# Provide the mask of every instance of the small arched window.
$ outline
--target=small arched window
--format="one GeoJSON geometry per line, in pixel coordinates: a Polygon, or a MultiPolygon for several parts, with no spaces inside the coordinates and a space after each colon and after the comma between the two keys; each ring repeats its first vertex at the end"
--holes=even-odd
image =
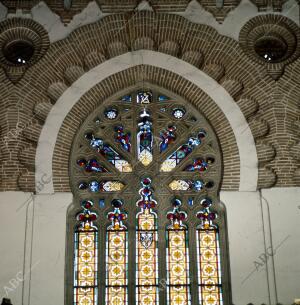
{"type": "Polygon", "coordinates": [[[68,287],[67,304],[94,305],[165,305],[214,305],[229,304],[230,299],[225,220],[224,210],[218,199],[221,178],[222,162],[218,141],[212,128],[203,115],[191,105],[172,93],[149,84],[141,87],[137,87],[112,97],[99,106],[83,123],[74,140],[70,167],[71,183],[75,200],[68,217],[69,225],[73,237],[68,246],[68,269],[72,269],[73,278],[67,276],[68,287]]]}

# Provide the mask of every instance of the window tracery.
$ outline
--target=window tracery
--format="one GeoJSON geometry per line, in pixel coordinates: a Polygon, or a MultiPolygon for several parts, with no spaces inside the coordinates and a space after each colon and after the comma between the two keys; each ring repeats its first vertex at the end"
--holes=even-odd
{"type": "MultiPolygon", "coordinates": [[[[213,130],[203,116],[190,105],[168,92],[155,91],[151,85],[146,89],[137,89],[112,98],[104,103],[93,112],[83,124],[74,141],[71,162],[72,189],[78,202],[90,202],[89,213],[91,208],[96,211],[93,221],[98,225],[91,224],[95,246],[94,262],[95,267],[93,286],[80,291],[74,276],[74,304],[95,305],[103,304],[120,305],[126,304],[147,305],[167,304],[172,305],[220,305],[224,303],[224,287],[222,277],[221,253],[226,254],[226,247],[222,247],[219,231],[224,225],[224,216],[218,205],[218,193],[221,177],[221,157],[218,142],[213,130]],[[191,261],[191,253],[196,253],[197,261],[191,261]],[[208,244],[204,242],[209,236],[213,243],[208,244]],[[214,272],[204,272],[210,265],[214,272]],[[197,276],[192,276],[193,270],[197,270],[197,276]],[[174,207],[170,211],[170,201],[174,207]],[[199,290],[195,298],[194,290],[199,290]],[[91,288],[92,292],[84,292],[91,288]]],[[[75,245],[72,265],[74,274],[78,274],[78,247],[75,245]]],[[[78,243],[79,235],[75,230],[74,243],[78,243]]],[[[81,227],[88,221],[84,217],[81,227]]]]}

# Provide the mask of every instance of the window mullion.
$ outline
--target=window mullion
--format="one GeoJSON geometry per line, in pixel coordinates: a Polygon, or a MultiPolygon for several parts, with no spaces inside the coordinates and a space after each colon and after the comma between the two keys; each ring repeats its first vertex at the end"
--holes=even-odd
{"type": "Polygon", "coordinates": [[[159,215],[158,220],[158,255],[159,259],[158,263],[159,277],[159,304],[166,304],[167,300],[166,296],[167,296],[167,288],[166,284],[167,280],[166,263],[166,249],[165,228],[167,224],[167,223],[164,218],[165,218],[165,214],[163,210],[162,210],[157,214],[159,215]]]}
{"type": "Polygon", "coordinates": [[[132,211],[128,211],[128,227],[129,225],[128,234],[128,304],[135,304],[135,297],[136,299],[135,290],[135,263],[136,249],[135,244],[136,246],[135,231],[135,212],[133,209],[132,211]]]}
{"type": "MultiPolygon", "coordinates": [[[[196,229],[194,225],[190,225],[189,228],[189,235],[190,261],[190,275],[191,295],[191,304],[194,305],[198,305],[199,303],[198,285],[197,270],[197,258],[196,237],[196,229]]],[[[194,215],[189,215],[190,220],[193,216],[194,215]]]]}
{"type": "Polygon", "coordinates": [[[98,294],[99,292],[98,299],[98,305],[105,304],[105,292],[106,286],[105,288],[106,280],[106,276],[102,276],[106,274],[106,254],[105,250],[106,246],[106,227],[107,221],[104,216],[106,216],[104,214],[100,216],[100,221],[98,221],[100,230],[99,231],[99,260],[99,264],[98,271],[99,269],[98,280],[99,285],[98,294]]]}

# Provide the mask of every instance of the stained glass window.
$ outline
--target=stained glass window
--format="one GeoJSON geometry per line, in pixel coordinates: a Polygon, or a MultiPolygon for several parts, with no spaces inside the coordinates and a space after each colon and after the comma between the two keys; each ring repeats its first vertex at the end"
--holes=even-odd
{"type": "Polygon", "coordinates": [[[145,304],[158,304],[158,243],[157,220],[157,215],[153,210],[157,205],[156,201],[152,197],[152,191],[150,186],[151,182],[151,178],[146,178],[142,180],[142,188],[140,191],[141,198],[137,204],[141,211],[137,214],[136,237],[136,304],[140,305],[145,304]]]}
{"type": "Polygon", "coordinates": [[[74,273],[72,298],[75,304],[90,305],[220,305],[228,303],[228,287],[224,285],[224,262],[219,259],[226,252],[225,241],[221,234],[225,224],[223,212],[219,209],[218,195],[221,181],[222,160],[217,137],[207,120],[193,106],[168,92],[161,92],[149,87],[129,92],[124,92],[101,103],[82,125],[74,141],[74,150],[71,157],[73,164],[70,169],[72,189],[78,202],[84,202],[80,207],[76,203],[76,227],[74,235],[74,256],[73,265],[74,273]],[[90,252],[89,258],[85,253],[90,252]]]}
{"type": "Polygon", "coordinates": [[[159,144],[160,150],[160,152],[162,152],[166,150],[170,144],[176,140],[176,136],[175,132],[176,130],[176,126],[170,125],[167,129],[163,129],[160,133],[160,139],[161,139],[159,144]]]}
{"type": "Polygon", "coordinates": [[[80,182],[78,188],[82,190],[83,190],[87,189],[88,191],[96,193],[97,192],[113,192],[120,191],[124,186],[124,184],[118,181],[100,181],[102,182],[94,181],[90,181],[90,183],[84,182],[80,182]]]}
{"type": "Polygon", "coordinates": [[[93,221],[96,220],[96,214],[91,212],[90,210],[93,205],[92,201],[84,201],[82,204],[83,211],[76,218],[81,222],[76,228],[74,236],[75,245],[74,258],[74,304],[96,305],[98,296],[98,284],[97,280],[98,272],[98,229],[93,225],[93,221]]]}
{"type": "Polygon", "coordinates": [[[218,226],[213,224],[212,221],[216,219],[217,215],[216,213],[210,210],[212,203],[210,199],[203,199],[201,202],[202,210],[197,215],[201,222],[197,229],[197,247],[199,294],[200,303],[204,305],[209,305],[214,304],[219,305],[223,304],[222,291],[220,252],[219,233],[218,226]]]}
{"type": "Polygon", "coordinates": [[[107,144],[100,138],[96,138],[93,134],[89,133],[85,135],[86,139],[88,139],[91,147],[92,147],[98,151],[101,155],[105,157],[107,161],[114,165],[120,172],[129,172],[133,171],[129,163],[120,156],[111,146],[107,144]]]}
{"type": "Polygon", "coordinates": [[[124,305],[128,304],[128,276],[127,278],[128,270],[128,242],[127,229],[123,222],[127,217],[125,213],[120,210],[123,204],[121,200],[116,199],[112,201],[113,211],[108,214],[108,218],[111,222],[106,231],[106,304],[111,305],[124,305]]]}
{"type": "Polygon", "coordinates": [[[187,305],[191,304],[190,285],[189,270],[188,231],[187,226],[182,222],[187,219],[187,214],[180,210],[181,202],[179,199],[175,199],[173,203],[173,210],[167,213],[167,217],[171,223],[167,228],[167,304],[170,305],[179,305],[177,304],[187,305]]]}
{"type": "Polygon", "coordinates": [[[131,148],[130,137],[130,133],[124,131],[124,127],[121,125],[115,127],[116,135],[116,139],[122,146],[126,151],[130,152],[131,148]]]}
{"type": "Polygon", "coordinates": [[[139,128],[139,132],[137,134],[138,159],[144,166],[148,166],[152,161],[153,157],[152,153],[153,145],[152,124],[150,114],[144,109],[142,113],[140,115],[140,121],[138,124],[139,128]]]}
{"type": "Polygon", "coordinates": [[[205,138],[206,133],[202,130],[198,132],[198,134],[194,137],[189,137],[186,143],[185,143],[178,148],[162,163],[161,168],[160,170],[164,172],[169,172],[171,171],[191,153],[197,146],[201,145],[201,144],[203,140],[201,139],[205,138]]]}

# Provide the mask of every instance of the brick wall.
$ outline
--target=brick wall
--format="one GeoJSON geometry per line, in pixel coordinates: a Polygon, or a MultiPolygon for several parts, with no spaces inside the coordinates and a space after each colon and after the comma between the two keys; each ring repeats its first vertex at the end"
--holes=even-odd
{"type": "MultiPolygon", "coordinates": [[[[67,38],[51,45],[44,57],[26,71],[22,79],[13,86],[3,70],[0,70],[1,118],[1,190],[34,190],[34,170],[33,157],[26,160],[28,155],[34,153],[41,128],[52,106],[69,85],[86,71],[108,59],[126,52],[140,48],[158,50],[187,61],[217,80],[232,96],[246,117],[256,142],[259,162],[259,188],[275,186],[300,186],[299,158],[300,152],[299,144],[300,118],[299,106],[300,76],[300,60],[298,59],[286,66],[282,77],[276,81],[269,75],[264,66],[251,60],[241,49],[238,42],[219,34],[209,26],[192,23],[177,15],[139,12],[133,15],[117,14],[108,16],[96,23],[84,26],[76,30],[67,38]]],[[[220,110],[197,88],[192,86],[176,75],[147,66],[142,73],[141,67],[125,71],[100,84],[90,92],[99,94],[97,102],[133,83],[142,76],[180,95],[192,103],[202,111],[209,120],[220,139],[225,166],[224,171],[223,189],[237,189],[239,167],[237,150],[233,134],[220,110]]],[[[77,127],[90,110],[80,106],[80,101],[66,118],[56,145],[54,164],[55,190],[60,191],[69,190],[68,183],[67,159],[60,156],[66,155],[77,127]]],[[[95,107],[96,100],[88,93],[90,107],[95,107]]]]}

